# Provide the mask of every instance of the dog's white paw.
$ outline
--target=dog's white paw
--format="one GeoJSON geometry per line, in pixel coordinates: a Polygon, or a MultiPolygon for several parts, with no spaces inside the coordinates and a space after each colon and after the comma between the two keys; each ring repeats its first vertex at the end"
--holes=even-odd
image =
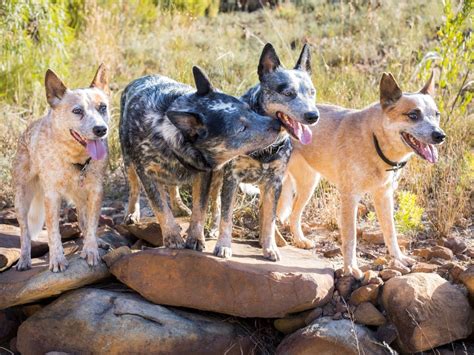
{"type": "Polygon", "coordinates": [[[164,243],[165,247],[173,249],[182,249],[185,247],[185,243],[183,238],[182,238],[180,234],[171,234],[173,235],[168,235],[168,236],[164,238],[164,243]]]}
{"type": "Polygon", "coordinates": [[[263,252],[264,258],[265,258],[271,261],[277,261],[281,260],[281,256],[279,251],[277,247],[275,246],[274,246],[267,248],[263,248],[263,252]]]}
{"type": "Polygon", "coordinates": [[[344,275],[348,276],[352,275],[356,280],[360,280],[363,279],[364,275],[364,273],[356,266],[349,266],[344,268],[344,275]]]}
{"type": "Polygon", "coordinates": [[[97,247],[86,247],[84,246],[82,251],[80,255],[81,258],[85,259],[88,265],[90,266],[94,266],[99,264],[100,260],[100,256],[97,247]]]}
{"type": "Polygon", "coordinates": [[[203,251],[205,248],[205,244],[204,240],[188,235],[188,236],[186,239],[185,247],[188,249],[196,250],[199,251],[203,251]]]}
{"type": "Polygon", "coordinates": [[[303,238],[297,241],[295,241],[295,245],[297,248],[304,249],[313,249],[315,246],[315,242],[305,237],[303,237],[303,238]]]}
{"type": "Polygon", "coordinates": [[[416,262],[416,260],[410,257],[406,256],[402,254],[402,255],[395,259],[397,260],[404,265],[404,266],[409,267],[413,266],[416,262]]]}
{"type": "Polygon", "coordinates": [[[222,258],[231,258],[232,256],[232,251],[231,247],[222,246],[216,245],[214,249],[214,255],[215,255],[222,258]]]}
{"type": "Polygon", "coordinates": [[[50,254],[49,266],[49,270],[56,273],[57,272],[62,272],[66,270],[68,265],[68,262],[64,254],[63,254],[56,256],[51,256],[50,254]]]}
{"type": "Polygon", "coordinates": [[[127,225],[134,224],[138,224],[140,219],[139,214],[137,213],[133,213],[125,216],[124,219],[123,223],[127,225]]]}
{"type": "Polygon", "coordinates": [[[20,257],[20,258],[16,266],[16,268],[18,271],[22,271],[30,269],[32,265],[32,262],[30,257],[20,257]]]}

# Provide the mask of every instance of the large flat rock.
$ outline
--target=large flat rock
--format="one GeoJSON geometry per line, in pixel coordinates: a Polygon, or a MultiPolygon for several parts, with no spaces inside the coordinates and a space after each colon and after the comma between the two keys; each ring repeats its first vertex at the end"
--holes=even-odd
{"type": "MultiPolygon", "coordinates": [[[[157,304],[187,307],[243,317],[262,317],[267,318],[282,317],[294,312],[310,309],[325,304],[331,297],[334,284],[334,272],[328,263],[320,260],[309,251],[290,247],[281,248],[282,261],[272,262],[261,257],[261,249],[244,242],[233,242],[233,258],[224,259],[213,256],[209,251],[204,253],[188,250],[176,250],[163,248],[151,249],[127,255],[112,264],[110,270],[119,280],[138,292],[147,299],[157,304]]],[[[209,241],[206,245],[206,250],[213,250],[215,241],[209,241]]]]}
{"type": "MultiPolygon", "coordinates": [[[[47,257],[38,258],[32,259],[32,268],[25,271],[17,271],[14,267],[4,272],[0,273],[0,309],[8,308],[15,305],[24,304],[60,294],[68,290],[74,289],[103,280],[110,276],[107,266],[102,261],[94,267],[90,267],[77,253],[67,256],[69,265],[65,272],[58,273],[54,273],[49,270],[47,257]]],[[[67,255],[67,247],[65,247],[65,252],[67,255]]],[[[103,254],[104,250],[98,249],[103,254]]]]}
{"type": "Polygon", "coordinates": [[[65,295],[27,319],[21,326],[18,332],[17,341],[18,350],[24,355],[35,354],[43,354],[54,351],[68,353],[149,354],[248,354],[256,346],[251,342],[252,331],[248,329],[244,331],[234,320],[216,316],[205,316],[152,304],[135,294],[85,288],[65,295]]]}

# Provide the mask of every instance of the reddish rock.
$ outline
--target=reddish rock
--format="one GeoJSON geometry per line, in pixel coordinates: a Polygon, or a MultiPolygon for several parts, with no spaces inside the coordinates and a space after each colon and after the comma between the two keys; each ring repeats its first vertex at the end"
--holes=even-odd
{"type": "Polygon", "coordinates": [[[342,252],[340,248],[338,247],[336,248],[335,248],[328,250],[323,253],[324,257],[329,258],[331,258],[342,255],[342,252]]]}
{"type": "Polygon", "coordinates": [[[370,302],[364,302],[358,305],[354,313],[354,318],[356,322],[361,324],[375,326],[380,326],[386,323],[386,320],[382,313],[370,302]]]}
{"type": "Polygon", "coordinates": [[[454,254],[460,254],[464,253],[467,249],[467,245],[465,241],[461,238],[457,237],[452,237],[454,238],[449,238],[444,241],[444,246],[450,249],[451,249],[454,254]]]}
{"type": "Polygon", "coordinates": [[[389,268],[400,272],[403,275],[410,273],[411,270],[400,262],[399,260],[394,259],[390,261],[389,268]]]}
{"type": "Polygon", "coordinates": [[[380,285],[370,284],[361,287],[352,292],[350,299],[350,303],[353,305],[358,305],[364,302],[371,302],[375,304],[377,301],[377,297],[379,293],[379,289],[380,285]]]}
{"type": "Polygon", "coordinates": [[[450,249],[446,247],[440,246],[435,246],[431,248],[431,251],[429,259],[436,258],[438,258],[446,260],[452,260],[453,256],[453,251],[450,249]]]}
{"type": "Polygon", "coordinates": [[[386,281],[392,278],[397,276],[401,276],[402,274],[400,271],[392,269],[382,269],[384,270],[380,271],[380,275],[383,281],[386,281]]]}
{"type": "Polygon", "coordinates": [[[465,285],[468,290],[471,302],[474,304],[474,265],[471,265],[464,271],[459,274],[459,280],[465,285]]]}
{"type": "Polygon", "coordinates": [[[347,275],[349,276],[343,276],[338,279],[336,283],[336,290],[338,291],[340,296],[344,298],[348,298],[352,291],[352,289],[356,282],[355,278],[351,275],[347,275]]]}
{"type": "Polygon", "coordinates": [[[313,321],[322,316],[323,312],[323,309],[319,307],[317,308],[316,308],[309,313],[305,319],[305,324],[308,325],[312,323],[313,321]]]}
{"type": "Polygon", "coordinates": [[[0,224],[4,224],[9,225],[18,226],[18,222],[16,216],[15,209],[13,208],[8,208],[0,211],[0,224]]]}
{"type": "Polygon", "coordinates": [[[425,263],[416,263],[412,268],[412,272],[418,272],[427,273],[436,272],[438,268],[438,266],[436,265],[425,263]]]}
{"type": "MultiPolygon", "coordinates": [[[[314,308],[329,301],[332,295],[334,286],[333,269],[327,264],[314,257],[311,252],[288,246],[280,249],[282,260],[278,262],[270,262],[261,258],[261,250],[245,243],[233,242],[233,256],[230,260],[216,257],[209,252],[202,253],[189,250],[175,250],[163,248],[142,251],[122,257],[112,265],[110,270],[119,280],[138,292],[147,299],[157,304],[186,307],[245,317],[256,317],[275,318],[314,308]]],[[[213,250],[215,241],[209,241],[205,250],[213,250]]]]}
{"type": "Polygon", "coordinates": [[[375,271],[371,270],[369,270],[364,273],[363,281],[362,279],[362,285],[373,284],[383,284],[383,282],[381,278],[379,277],[379,273],[375,271]]]}
{"type": "Polygon", "coordinates": [[[367,242],[373,244],[383,245],[384,244],[384,240],[382,231],[379,229],[371,229],[367,230],[363,230],[362,235],[362,240],[363,240],[367,242]]]}

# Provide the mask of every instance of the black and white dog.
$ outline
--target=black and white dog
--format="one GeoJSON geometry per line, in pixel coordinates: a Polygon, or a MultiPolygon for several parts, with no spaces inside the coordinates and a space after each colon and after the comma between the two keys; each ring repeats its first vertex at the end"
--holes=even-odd
{"type": "MultiPolygon", "coordinates": [[[[319,113],[315,103],[316,92],[310,76],[311,68],[311,60],[309,46],[305,44],[294,69],[286,69],[281,66],[280,61],[272,45],[268,43],[264,48],[259,61],[258,72],[260,83],[248,91],[241,99],[250,105],[251,109],[259,114],[268,116],[276,121],[280,121],[285,128],[270,146],[247,155],[239,157],[230,162],[224,167],[223,176],[223,184],[214,183],[215,189],[221,188],[221,196],[222,212],[220,220],[219,235],[215,248],[214,254],[221,257],[231,257],[232,213],[237,185],[241,182],[256,184],[260,187],[260,200],[259,235],[264,257],[273,261],[280,260],[280,255],[275,240],[275,219],[277,203],[281,192],[282,180],[285,173],[292,149],[290,137],[304,144],[311,143],[312,133],[308,126],[316,123],[319,117],[319,113]]],[[[219,220],[214,212],[213,221],[219,220]]]]}
{"type": "Polygon", "coordinates": [[[186,247],[199,250],[204,248],[203,223],[212,175],[212,171],[219,168],[235,157],[268,146],[278,137],[281,129],[280,122],[252,111],[248,105],[238,99],[215,90],[206,76],[198,67],[192,67],[197,91],[188,85],[182,84],[163,76],[145,76],[130,83],[123,92],[121,99],[120,138],[123,156],[130,186],[129,203],[126,219],[127,223],[137,222],[140,216],[139,195],[141,181],[151,206],[161,226],[165,246],[172,248],[183,248],[185,244],[170,208],[169,188],[174,186],[192,182],[193,204],[191,223],[187,233],[186,247]]]}

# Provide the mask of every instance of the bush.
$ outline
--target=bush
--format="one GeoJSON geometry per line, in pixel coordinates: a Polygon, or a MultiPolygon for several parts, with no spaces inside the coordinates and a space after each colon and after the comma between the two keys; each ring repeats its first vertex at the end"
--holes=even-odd
{"type": "Polygon", "coordinates": [[[400,191],[397,193],[398,201],[398,208],[395,214],[395,220],[398,230],[402,233],[412,233],[421,229],[422,227],[422,217],[424,209],[417,204],[417,196],[414,194],[407,191],[400,191]]]}

